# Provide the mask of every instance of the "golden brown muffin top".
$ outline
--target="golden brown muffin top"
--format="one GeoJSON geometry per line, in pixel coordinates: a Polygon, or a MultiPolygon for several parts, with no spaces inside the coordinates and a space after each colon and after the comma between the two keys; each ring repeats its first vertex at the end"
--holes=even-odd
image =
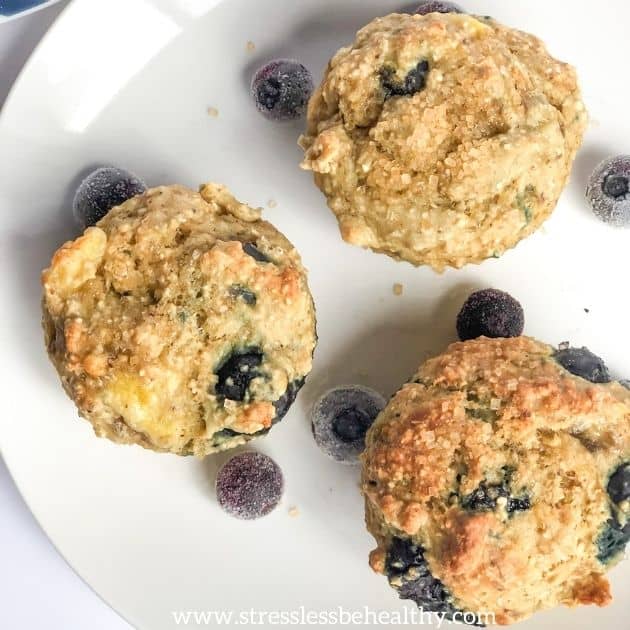
{"type": "Polygon", "coordinates": [[[232,446],[269,429],[282,410],[282,397],[300,385],[311,366],[315,340],[314,308],[299,255],[287,239],[270,224],[260,219],[260,212],[236,201],[224,187],[208,183],[197,193],[180,186],[164,186],[150,190],[111,210],[97,225],[59,249],[42,277],[44,292],[44,323],[49,353],[79,411],[92,422],[97,433],[121,442],[133,442],[157,450],[201,455],[232,446]]]}
{"type": "Polygon", "coordinates": [[[306,152],[303,167],[312,171],[338,220],[344,240],[418,265],[427,264],[438,270],[498,256],[537,229],[551,213],[566,182],[587,122],[574,68],[551,57],[540,40],[491,20],[464,15],[434,13],[425,16],[394,14],[378,18],[359,31],[353,45],[341,49],[330,62],[322,82],[309,103],[307,131],[300,141],[306,152]]]}
{"type": "Polygon", "coordinates": [[[601,538],[613,517],[622,529],[630,515],[628,501],[615,506],[606,491],[609,478],[620,465],[630,461],[630,392],[618,383],[594,384],[567,372],[554,358],[554,349],[528,337],[509,339],[480,339],[451,345],[445,352],[422,365],[412,381],[398,392],[367,434],[362,487],[366,498],[367,524],[379,545],[370,558],[374,569],[384,573],[387,549],[394,537],[410,538],[423,548],[432,574],[443,582],[460,608],[475,611],[495,611],[498,623],[510,623],[557,604],[607,604],[611,597],[605,570],[616,557],[602,557],[601,538]]]}

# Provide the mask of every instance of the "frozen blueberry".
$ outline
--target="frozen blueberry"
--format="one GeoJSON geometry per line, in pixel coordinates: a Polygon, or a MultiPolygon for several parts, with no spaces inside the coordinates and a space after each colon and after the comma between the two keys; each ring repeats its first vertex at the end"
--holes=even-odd
{"type": "Polygon", "coordinates": [[[423,0],[415,11],[416,14],[425,15],[431,13],[464,13],[463,9],[456,4],[445,0],[423,0]]]}
{"type": "Polygon", "coordinates": [[[589,180],[586,191],[586,197],[592,208],[594,214],[604,222],[616,227],[630,227],[630,155],[621,155],[607,159],[599,164],[595,169],[589,180]]]}
{"type": "Polygon", "coordinates": [[[609,383],[611,379],[608,369],[604,361],[585,347],[581,348],[573,348],[569,347],[558,350],[555,354],[555,358],[566,370],[575,375],[594,383],[609,383]]]}
{"type": "Polygon", "coordinates": [[[274,424],[282,420],[287,413],[294,402],[300,390],[304,384],[305,380],[304,378],[295,381],[289,384],[286,391],[277,401],[273,403],[276,410],[276,415],[273,421],[274,424]]]}
{"type": "Polygon", "coordinates": [[[219,471],[216,482],[216,491],[219,504],[227,513],[237,518],[248,520],[257,519],[270,513],[277,505],[282,497],[284,486],[284,481],[281,469],[273,459],[261,453],[253,452],[245,452],[235,456],[225,463],[219,471]]]}
{"type": "Polygon", "coordinates": [[[496,289],[486,289],[472,293],[462,307],[457,317],[456,325],[459,338],[463,341],[477,338],[481,336],[496,338],[518,337],[523,333],[524,325],[524,315],[523,308],[517,300],[507,293],[496,289]]]}
{"type": "Polygon", "coordinates": [[[630,499],[630,463],[625,463],[618,467],[616,471],[610,477],[607,487],[607,491],[612,501],[617,504],[630,499]]]}
{"type": "Polygon", "coordinates": [[[102,167],[95,170],[82,181],[76,192],[73,203],[73,212],[76,219],[80,224],[84,228],[94,225],[108,213],[110,209],[123,203],[129,199],[145,192],[147,188],[146,184],[136,176],[128,171],[113,167],[102,167]]]}
{"type": "Polygon", "coordinates": [[[380,78],[385,100],[387,100],[395,96],[411,96],[424,89],[429,71],[429,62],[426,60],[422,60],[411,70],[410,70],[402,82],[397,78],[395,70],[391,67],[386,67],[381,70],[380,78]]]}
{"type": "Polygon", "coordinates": [[[267,118],[279,121],[300,119],[305,113],[314,85],[311,73],[305,66],[295,60],[285,59],[278,59],[269,62],[258,70],[252,79],[251,92],[258,110],[267,118]]]}
{"type": "Polygon", "coordinates": [[[385,399],[377,392],[369,388],[357,385],[334,388],[325,393],[313,406],[311,418],[313,434],[317,444],[326,455],[341,463],[354,464],[358,462],[358,457],[365,447],[365,434],[377,416],[386,405],[385,399]]]}
{"type": "Polygon", "coordinates": [[[215,393],[219,396],[230,400],[239,401],[244,400],[251,381],[258,376],[258,372],[257,368],[261,365],[263,358],[262,352],[256,349],[231,354],[216,372],[218,379],[215,389],[215,393]]]}

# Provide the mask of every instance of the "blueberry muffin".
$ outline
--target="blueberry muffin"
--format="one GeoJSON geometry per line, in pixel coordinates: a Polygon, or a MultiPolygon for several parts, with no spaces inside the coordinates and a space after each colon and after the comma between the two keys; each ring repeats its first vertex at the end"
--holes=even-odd
{"type": "Polygon", "coordinates": [[[301,258],[289,241],[270,224],[260,219],[260,212],[237,201],[224,187],[207,183],[198,193],[177,185],[155,188],[116,207],[80,237],[60,247],[43,276],[43,324],[48,352],[80,414],[91,422],[97,435],[122,443],[133,443],[158,451],[201,456],[227,449],[264,434],[286,414],[311,367],[316,338],[314,308],[301,258]]]}
{"type": "Polygon", "coordinates": [[[541,40],[488,19],[458,14],[433,13],[426,15],[393,14],[373,21],[360,31],[353,45],[341,49],[330,62],[323,80],[308,104],[308,128],[300,143],[306,152],[302,167],[311,170],[339,222],[341,234],[345,241],[418,265],[429,265],[437,270],[478,262],[500,255],[536,230],[550,216],[566,183],[587,122],[574,68],[551,58],[541,40]]]}
{"type": "Polygon", "coordinates": [[[369,558],[373,570],[385,574],[401,598],[411,599],[426,610],[442,612],[449,618],[467,611],[469,623],[488,621],[477,613],[492,612],[498,624],[508,624],[557,605],[609,604],[611,597],[606,571],[621,558],[630,537],[630,391],[617,382],[593,383],[566,370],[553,348],[529,338],[483,339],[454,343],[441,355],[424,363],[412,380],[396,394],[368,432],[363,462],[362,488],[366,502],[366,523],[378,545],[369,558]]]}

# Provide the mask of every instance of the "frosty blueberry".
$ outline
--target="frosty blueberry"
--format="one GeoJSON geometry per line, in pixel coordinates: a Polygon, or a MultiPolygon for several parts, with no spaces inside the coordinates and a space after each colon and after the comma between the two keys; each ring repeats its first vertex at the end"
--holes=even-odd
{"type": "Polygon", "coordinates": [[[369,388],[356,385],[335,388],[324,394],[313,406],[311,418],[313,434],[317,444],[326,455],[339,462],[351,464],[357,463],[359,454],[364,450],[366,433],[378,414],[386,405],[385,399],[377,392],[369,388]]]}
{"type": "Polygon", "coordinates": [[[558,350],[555,354],[555,358],[566,370],[575,375],[594,383],[609,383],[611,379],[608,369],[604,361],[585,347],[581,348],[573,348],[569,347],[558,350]]]}
{"type": "Polygon", "coordinates": [[[310,97],[314,89],[314,85],[311,73],[305,66],[295,60],[285,59],[278,59],[269,62],[258,70],[252,79],[251,92],[258,110],[266,117],[272,120],[282,121],[299,119],[304,115],[310,97]]]}
{"type": "Polygon", "coordinates": [[[431,13],[463,13],[463,9],[456,4],[445,0],[425,0],[419,4],[419,5],[415,12],[417,14],[425,15],[431,13]]]}
{"type": "Polygon", "coordinates": [[[237,518],[247,520],[257,519],[270,513],[277,505],[282,497],[284,486],[284,481],[281,469],[275,461],[262,453],[250,452],[245,452],[231,458],[219,471],[216,482],[217,500],[224,511],[237,518]]]}
{"type": "Polygon", "coordinates": [[[462,307],[457,317],[456,327],[460,339],[464,341],[483,336],[491,338],[503,338],[518,337],[523,333],[524,325],[524,313],[522,307],[518,301],[506,292],[494,289],[485,289],[471,294],[462,307]]]}
{"type": "Polygon", "coordinates": [[[83,228],[92,226],[105,216],[111,209],[123,203],[129,199],[145,192],[147,188],[146,184],[131,172],[113,167],[101,167],[92,172],[82,181],[77,190],[73,202],[73,212],[76,219],[83,228]]]}
{"type": "Polygon", "coordinates": [[[597,166],[589,180],[586,191],[586,197],[595,215],[606,223],[616,227],[630,227],[630,155],[621,155],[605,160],[597,166]]]}

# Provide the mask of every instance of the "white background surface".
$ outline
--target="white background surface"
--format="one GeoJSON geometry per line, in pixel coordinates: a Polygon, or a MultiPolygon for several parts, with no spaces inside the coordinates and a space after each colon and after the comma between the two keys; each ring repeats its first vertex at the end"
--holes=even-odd
{"type": "MultiPolygon", "coordinates": [[[[365,564],[373,542],[361,525],[364,511],[357,487],[357,471],[330,463],[313,444],[307,414],[314,397],[339,382],[359,382],[390,395],[426,355],[438,352],[455,337],[454,317],[470,289],[493,285],[517,295],[526,309],[526,333],[556,344],[567,339],[604,355],[615,374],[628,374],[627,337],[630,293],[619,289],[618,270],[628,268],[627,232],[615,231],[595,219],[583,200],[584,182],[597,161],[607,154],[628,151],[630,83],[611,80],[624,75],[630,5],[619,0],[607,0],[616,11],[594,15],[590,0],[574,0],[568,29],[566,3],[466,0],[466,8],[540,34],[556,54],[577,64],[593,119],[571,183],[546,227],[500,259],[440,276],[341,243],[334,220],[308,174],[299,171],[296,139],[301,125],[274,126],[255,114],[247,88],[253,67],[274,56],[298,57],[319,76],[331,54],[371,18],[400,7],[400,0],[228,0],[209,13],[213,0],[76,0],[26,73],[0,124],[0,202],[8,200],[0,218],[9,228],[0,232],[0,269],[12,291],[0,331],[2,382],[6,389],[0,423],[3,453],[31,507],[69,561],[111,603],[143,630],[173,630],[172,610],[290,610],[302,604],[312,610],[351,609],[401,610],[405,605],[365,564]],[[227,184],[240,199],[259,206],[274,198],[278,205],[264,212],[297,246],[310,270],[310,285],[318,307],[319,343],[312,375],[288,418],[254,447],[273,456],[283,468],[287,484],[284,505],[255,525],[226,518],[215,503],[212,485],[221,458],[175,458],[97,440],[62,392],[41,345],[38,276],[56,246],[70,234],[67,199],[78,174],[88,166],[106,161],[137,171],[151,184],[177,181],[192,186],[211,179],[227,184]],[[403,297],[392,295],[393,282],[404,283],[403,297]],[[299,507],[300,518],[287,515],[291,504],[299,507]],[[208,105],[219,109],[219,117],[207,116],[208,105]],[[245,46],[249,39],[257,45],[254,53],[245,46]]],[[[518,630],[628,630],[630,566],[627,562],[612,573],[615,604],[605,609],[555,610],[526,621],[518,630]]],[[[62,601],[63,615],[72,607],[82,623],[61,620],[53,602],[40,621],[0,623],[0,628],[99,628],[91,613],[80,613],[75,593],[50,599],[62,601]]],[[[48,605],[38,602],[60,578],[48,578],[42,568],[25,568],[24,575],[33,576],[17,614],[48,605]]]]}
{"type": "MultiPolygon", "coordinates": [[[[118,630],[126,630],[131,628],[97,596],[71,569],[60,556],[42,531],[18,492],[3,462],[0,457],[0,629],[5,630],[118,630]]],[[[67,2],[0,25],[0,106],[4,100],[14,79],[33,48],[51,23],[67,2]]]]}

